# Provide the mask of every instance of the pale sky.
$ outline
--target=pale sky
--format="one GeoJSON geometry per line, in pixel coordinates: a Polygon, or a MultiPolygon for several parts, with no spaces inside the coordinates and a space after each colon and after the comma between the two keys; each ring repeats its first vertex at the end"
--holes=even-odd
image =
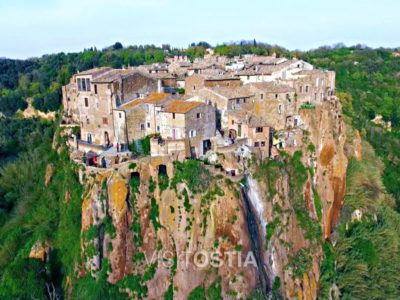
{"type": "Polygon", "coordinates": [[[19,58],[35,57],[47,54],[62,52],[75,52],[94,46],[100,49],[120,41],[123,45],[150,44],[160,45],[166,43],[176,47],[185,47],[192,42],[206,41],[214,45],[225,42],[256,39],[257,41],[280,45],[291,50],[296,49],[306,50],[322,46],[342,42],[349,46],[360,43],[373,47],[400,47],[400,0],[249,0],[245,1],[223,0],[33,0],[0,0],[0,57],[19,58]]]}

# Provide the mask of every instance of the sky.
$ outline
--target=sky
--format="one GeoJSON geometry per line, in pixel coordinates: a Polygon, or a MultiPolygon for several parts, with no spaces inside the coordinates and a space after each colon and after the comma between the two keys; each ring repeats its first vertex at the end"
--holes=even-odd
{"type": "Polygon", "coordinates": [[[310,50],[325,45],[331,45],[341,42],[347,45],[364,44],[373,47],[400,47],[400,1],[394,0],[243,0],[119,0],[0,0],[0,57],[17,58],[21,59],[59,52],[77,52],[94,46],[101,49],[118,41],[124,45],[155,44],[153,45],[169,44],[175,47],[186,47],[193,42],[206,41],[213,45],[221,44],[225,42],[256,39],[257,41],[280,45],[288,49],[310,50]]]}

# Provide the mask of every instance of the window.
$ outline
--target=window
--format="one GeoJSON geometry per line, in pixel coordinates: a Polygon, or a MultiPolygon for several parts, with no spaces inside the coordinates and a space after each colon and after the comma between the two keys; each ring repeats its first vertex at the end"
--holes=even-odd
{"type": "Polygon", "coordinates": [[[88,98],[84,98],[85,107],[89,107],[88,98]]]}
{"type": "Polygon", "coordinates": [[[71,101],[70,97],[67,97],[67,100],[68,102],[71,101]]]}
{"type": "Polygon", "coordinates": [[[303,87],[301,85],[299,88],[299,93],[302,93],[303,91],[303,87]]]}
{"type": "Polygon", "coordinates": [[[97,94],[97,85],[95,83],[94,88],[94,93],[97,94]]]}
{"type": "Polygon", "coordinates": [[[141,124],[140,126],[142,131],[145,130],[145,124],[141,124]]]}
{"type": "Polygon", "coordinates": [[[197,119],[200,119],[201,117],[201,113],[197,113],[197,119]]]}
{"type": "Polygon", "coordinates": [[[208,105],[212,106],[210,105],[212,105],[212,101],[210,99],[208,102],[208,105]]]}
{"type": "Polygon", "coordinates": [[[158,133],[160,130],[160,126],[157,126],[156,129],[158,133]]]}
{"type": "Polygon", "coordinates": [[[277,94],[275,94],[275,99],[278,99],[279,95],[277,94]]]}
{"type": "Polygon", "coordinates": [[[259,142],[255,142],[254,145],[254,147],[259,147],[259,142]]]}
{"type": "Polygon", "coordinates": [[[190,130],[189,135],[190,138],[192,138],[196,136],[196,130],[190,130]]]}
{"type": "Polygon", "coordinates": [[[172,113],[172,118],[175,119],[175,113],[172,113]]]}
{"type": "Polygon", "coordinates": [[[260,99],[263,100],[264,98],[264,94],[260,94],[260,99]]]}
{"type": "Polygon", "coordinates": [[[308,84],[305,88],[305,92],[308,93],[309,92],[309,88],[308,84]]]}
{"type": "Polygon", "coordinates": [[[236,104],[240,104],[240,99],[238,97],[236,100],[236,104]]]}
{"type": "Polygon", "coordinates": [[[265,141],[261,141],[261,146],[264,147],[265,145],[265,141]]]}
{"type": "Polygon", "coordinates": [[[263,127],[256,127],[256,133],[262,133],[263,131],[263,127]]]}
{"type": "Polygon", "coordinates": [[[234,119],[233,121],[232,119],[232,125],[236,124],[235,123],[234,119]]]}
{"type": "Polygon", "coordinates": [[[119,114],[119,118],[121,119],[122,118],[122,114],[120,112],[119,114]]]}
{"type": "Polygon", "coordinates": [[[86,81],[86,91],[90,91],[91,90],[90,87],[90,79],[87,78],[86,81]]]}
{"type": "Polygon", "coordinates": [[[90,124],[89,118],[86,118],[87,124],[90,124]]]}
{"type": "Polygon", "coordinates": [[[195,90],[196,88],[195,84],[194,86],[193,84],[192,89],[195,90]]]}
{"type": "Polygon", "coordinates": [[[227,86],[230,86],[230,82],[227,82],[227,86]]]}
{"type": "Polygon", "coordinates": [[[108,122],[108,118],[103,117],[102,121],[104,125],[105,123],[107,126],[108,122]]]}
{"type": "Polygon", "coordinates": [[[83,77],[83,79],[81,79],[81,83],[82,91],[86,91],[86,81],[83,77]]]}
{"type": "Polygon", "coordinates": [[[249,74],[248,76],[247,74],[247,80],[251,79],[250,78],[249,74]]]}
{"type": "Polygon", "coordinates": [[[147,123],[147,128],[150,128],[150,122],[147,123]]]}
{"type": "Polygon", "coordinates": [[[282,112],[282,107],[283,106],[279,105],[278,110],[278,114],[281,114],[282,112]]]}
{"type": "Polygon", "coordinates": [[[246,98],[243,98],[243,103],[246,103],[246,98]]]}

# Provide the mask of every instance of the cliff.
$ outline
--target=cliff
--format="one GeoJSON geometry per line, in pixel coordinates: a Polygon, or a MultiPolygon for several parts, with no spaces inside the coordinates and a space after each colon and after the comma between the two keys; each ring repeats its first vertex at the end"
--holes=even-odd
{"type": "Polygon", "coordinates": [[[248,180],[248,196],[260,225],[260,239],[263,250],[263,263],[268,275],[272,293],[280,292],[285,298],[310,299],[317,299],[321,272],[320,267],[323,257],[322,244],[329,237],[340,213],[346,186],[346,178],[347,158],[344,152],[344,146],[346,138],[345,126],[341,114],[341,108],[339,102],[328,102],[313,109],[301,109],[300,114],[302,122],[300,129],[292,130],[288,136],[294,132],[294,141],[284,149],[277,161],[265,161],[260,164],[254,164],[250,169],[248,180]]]}

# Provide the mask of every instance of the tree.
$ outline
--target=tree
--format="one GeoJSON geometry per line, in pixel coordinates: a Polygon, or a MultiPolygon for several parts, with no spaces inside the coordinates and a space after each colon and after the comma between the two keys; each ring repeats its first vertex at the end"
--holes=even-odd
{"type": "Polygon", "coordinates": [[[116,42],[113,47],[114,50],[118,50],[123,48],[123,46],[120,42],[116,42]]]}

